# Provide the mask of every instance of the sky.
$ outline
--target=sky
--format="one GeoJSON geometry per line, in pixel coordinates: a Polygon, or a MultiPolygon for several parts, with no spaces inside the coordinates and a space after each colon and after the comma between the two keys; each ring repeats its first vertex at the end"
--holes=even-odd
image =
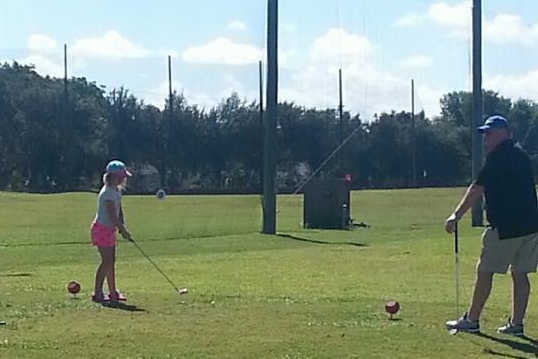
{"type": "MultiPolygon", "coordinates": [[[[167,56],[172,56],[172,82],[174,90],[182,92],[190,104],[211,108],[234,92],[248,101],[257,101],[259,96],[258,61],[266,61],[266,0],[197,0],[111,1],[95,0],[91,2],[59,0],[40,1],[26,0],[0,0],[0,62],[16,61],[34,65],[39,74],[59,77],[63,76],[63,45],[67,44],[68,76],[86,77],[109,90],[123,85],[138,98],[162,108],[168,92],[167,56]]],[[[429,118],[439,114],[439,99],[450,91],[471,90],[471,0],[335,0],[331,1],[305,0],[279,0],[279,101],[288,101],[307,107],[336,108],[338,104],[338,69],[342,68],[344,108],[368,121],[376,112],[411,111],[411,78],[415,83],[415,111],[424,110],[429,118]]],[[[513,99],[523,98],[538,101],[538,12],[538,0],[483,0],[483,86],[513,99]]]]}

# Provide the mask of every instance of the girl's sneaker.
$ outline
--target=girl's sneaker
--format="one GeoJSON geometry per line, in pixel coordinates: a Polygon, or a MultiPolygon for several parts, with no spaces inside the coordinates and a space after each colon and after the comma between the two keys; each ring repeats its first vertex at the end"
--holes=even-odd
{"type": "Polygon", "coordinates": [[[498,333],[503,334],[518,336],[519,337],[524,336],[524,328],[523,324],[515,325],[511,322],[511,318],[509,318],[508,322],[503,326],[498,328],[497,331],[498,333]]]}
{"type": "Polygon", "coordinates": [[[95,294],[92,294],[91,299],[92,301],[97,303],[101,303],[105,301],[105,297],[104,297],[103,293],[97,294],[93,293],[95,294]]]}
{"type": "Polygon", "coordinates": [[[114,292],[109,293],[108,298],[109,300],[113,302],[122,301],[127,301],[127,298],[118,290],[117,290],[114,292]]]}

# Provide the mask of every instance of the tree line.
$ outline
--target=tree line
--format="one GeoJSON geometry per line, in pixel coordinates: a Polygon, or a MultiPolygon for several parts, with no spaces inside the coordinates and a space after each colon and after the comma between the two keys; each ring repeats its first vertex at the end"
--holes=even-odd
{"type": "MultiPolygon", "coordinates": [[[[183,94],[175,91],[162,109],[138,99],[125,88],[109,90],[82,77],[67,80],[40,76],[33,67],[14,63],[0,65],[0,189],[33,192],[57,192],[98,189],[104,166],[111,159],[123,159],[135,174],[128,187],[131,192],[150,192],[161,187],[172,193],[197,192],[259,192],[261,188],[263,135],[259,104],[241,99],[235,92],[208,110],[187,102],[183,94]]],[[[280,192],[293,191],[300,182],[318,168],[340,143],[341,123],[344,137],[354,134],[340,152],[322,168],[318,175],[327,177],[351,174],[353,188],[397,188],[414,186],[448,186],[468,184],[471,178],[471,112],[472,96],[468,91],[446,93],[440,100],[441,114],[428,119],[422,111],[413,117],[411,113],[390,111],[377,114],[369,121],[347,111],[339,118],[337,108],[308,108],[292,102],[278,103],[277,154],[277,185],[280,192]],[[416,173],[413,175],[413,153],[415,153],[416,173]]],[[[538,105],[531,100],[506,98],[493,91],[484,91],[484,114],[502,113],[507,117],[514,129],[514,136],[531,155],[536,166],[538,162],[538,105]]]]}

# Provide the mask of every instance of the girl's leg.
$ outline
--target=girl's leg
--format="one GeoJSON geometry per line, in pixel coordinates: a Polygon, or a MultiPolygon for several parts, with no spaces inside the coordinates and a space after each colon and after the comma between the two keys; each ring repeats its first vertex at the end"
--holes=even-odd
{"type": "Polygon", "coordinates": [[[110,268],[113,268],[114,264],[115,247],[97,247],[101,257],[101,262],[96,271],[94,292],[96,296],[102,296],[103,290],[103,284],[105,277],[108,277],[108,273],[110,272],[110,268]]]}
{"type": "Polygon", "coordinates": [[[116,255],[115,246],[111,247],[109,247],[111,254],[110,252],[111,260],[111,264],[109,270],[106,274],[106,277],[109,290],[110,293],[116,293],[115,278],[115,263],[116,255]]]}

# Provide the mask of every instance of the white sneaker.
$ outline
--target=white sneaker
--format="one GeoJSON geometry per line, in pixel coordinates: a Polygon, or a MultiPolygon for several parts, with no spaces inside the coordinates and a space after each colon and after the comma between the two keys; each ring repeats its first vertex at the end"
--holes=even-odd
{"type": "Polygon", "coordinates": [[[468,319],[468,315],[466,312],[462,317],[457,320],[453,320],[449,321],[446,322],[446,326],[448,330],[455,330],[463,332],[476,333],[480,332],[479,326],[479,322],[477,321],[472,321],[468,319]]]}

